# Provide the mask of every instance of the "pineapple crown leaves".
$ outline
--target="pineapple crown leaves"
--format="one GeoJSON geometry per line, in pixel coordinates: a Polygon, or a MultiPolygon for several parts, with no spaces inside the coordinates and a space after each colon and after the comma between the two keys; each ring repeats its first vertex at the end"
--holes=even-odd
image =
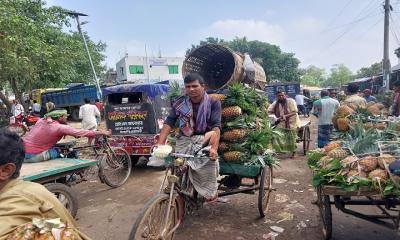
{"type": "Polygon", "coordinates": [[[174,81],[173,81],[168,85],[170,85],[169,94],[168,93],[170,100],[170,101],[174,101],[175,100],[179,97],[181,96],[181,88],[178,82],[174,81]]]}

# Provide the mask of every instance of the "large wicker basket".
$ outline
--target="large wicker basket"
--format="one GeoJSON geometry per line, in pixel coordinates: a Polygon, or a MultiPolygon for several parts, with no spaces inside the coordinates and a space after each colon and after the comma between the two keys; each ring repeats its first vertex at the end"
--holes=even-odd
{"type": "MultiPolygon", "coordinates": [[[[183,76],[187,75],[189,73],[199,73],[204,79],[209,89],[216,90],[223,88],[228,85],[237,82],[245,82],[243,63],[244,59],[244,56],[235,52],[226,46],[215,44],[206,44],[208,45],[201,46],[189,53],[183,64],[182,72],[183,76]]],[[[264,89],[266,82],[266,76],[262,67],[257,63],[255,63],[255,86],[260,89],[264,89]]]]}

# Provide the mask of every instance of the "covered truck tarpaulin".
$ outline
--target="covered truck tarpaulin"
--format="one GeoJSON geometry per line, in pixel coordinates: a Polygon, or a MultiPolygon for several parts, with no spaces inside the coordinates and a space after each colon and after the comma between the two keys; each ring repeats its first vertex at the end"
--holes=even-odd
{"type": "Polygon", "coordinates": [[[158,95],[168,94],[169,89],[169,85],[167,84],[121,84],[123,85],[119,85],[103,88],[102,92],[104,97],[111,94],[118,93],[139,92],[145,92],[149,98],[154,98],[158,95]]]}

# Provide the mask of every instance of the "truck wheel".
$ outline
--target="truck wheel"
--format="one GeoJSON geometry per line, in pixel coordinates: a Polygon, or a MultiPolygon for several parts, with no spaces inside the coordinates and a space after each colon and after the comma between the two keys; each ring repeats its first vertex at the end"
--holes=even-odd
{"type": "Polygon", "coordinates": [[[79,121],[79,108],[72,108],[71,111],[71,119],[74,121],[79,121]]]}

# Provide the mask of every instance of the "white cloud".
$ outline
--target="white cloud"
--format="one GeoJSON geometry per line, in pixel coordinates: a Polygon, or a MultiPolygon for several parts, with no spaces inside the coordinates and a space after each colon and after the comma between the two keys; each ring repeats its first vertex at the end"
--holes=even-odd
{"type": "Polygon", "coordinates": [[[257,40],[264,41],[270,43],[276,44],[280,44],[284,41],[285,37],[285,32],[282,27],[276,24],[272,24],[265,21],[250,19],[240,19],[236,20],[232,19],[227,19],[225,20],[220,20],[213,23],[210,26],[203,30],[201,34],[206,37],[209,36],[213,36],[225,39],[232,39],[237,36],[242,37],[246,36],[249,40],[257,40]]]}
{"type": "Polygon", "coordinates": [[[297,19],[291,23],[291,29],[296,32],[300,34],[316,34],[321,32],[325,28],[325,24],[322,21],[310,16],[306,16],[308,17],[303,17],[299,19],[297,19]]]}

